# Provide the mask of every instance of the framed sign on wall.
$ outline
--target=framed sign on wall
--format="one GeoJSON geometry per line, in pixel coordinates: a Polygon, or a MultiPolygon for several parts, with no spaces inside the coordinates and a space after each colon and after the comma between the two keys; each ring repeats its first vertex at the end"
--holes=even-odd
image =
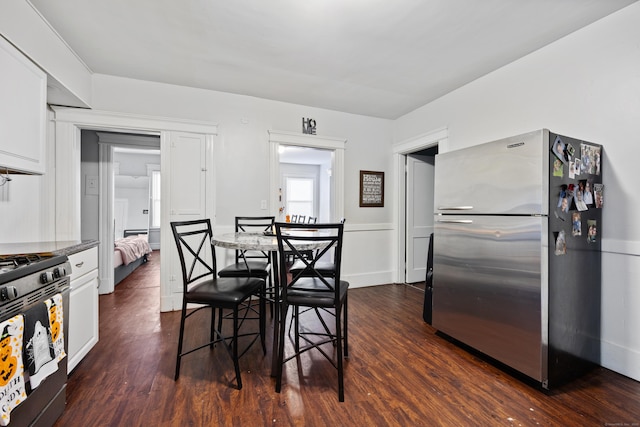
{"type": "Polygon", "coordinates": [[[384,207],[384,172],[364,171],[360,171],[360,196],[359,207],[384,207]]]}

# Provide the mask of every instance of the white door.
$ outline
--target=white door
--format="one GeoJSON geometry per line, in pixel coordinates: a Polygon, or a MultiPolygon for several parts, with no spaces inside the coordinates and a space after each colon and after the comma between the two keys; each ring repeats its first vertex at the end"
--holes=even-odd
{"type": "Polygon", "coordinates": [[[433,200],[434,158],[428,156],[406,155],[406,210],[407,214],[406,223],[406,270],[405,283],[414,283],[424,281],[426,274],[426,261],[430,234],[433,230],[433,200]]]}
{"type": "Polygon", "coordinates": [[[169,221],[180,221],[205,218],[206,173],[207,169],[205,135],[176,132],[172,132],[170,140],[170,152],[169,156],[170,168],[170,174],[169,221]]]}
{"type": "Polygon", "coordinates": [[[127,227],[128,209],[128,199],[114,199],[114,218],[115,234],[114,236],[116,240],[123,237],[124,231],[127,227]]]}
{"type": "Polygon", "coordinates": [[[163,248],[169,248],[169,261],[166,266],[164,260],[167,255],[163,252],[162,268],[169,268],[169,278],[171,289],[173,310],[181,307],[182,293],[182,276],[178,254],[170,229],[170,221],[183,221],[207,218],[207,175],[208,159],[207,139],[206,135],[180,132],[171,132],[169,139],[169,154],[161,158],[167,157],[168,163],[167,167],[162,166],[162,188],[168,187],[168,194],[162,191],[162,205],[164,211],[166,198],[168,214],[166,220],[164,213],[161,217],[162,227],[166,231],[165,235],[170,243],[166,245],[162,244],[163,248]]]}

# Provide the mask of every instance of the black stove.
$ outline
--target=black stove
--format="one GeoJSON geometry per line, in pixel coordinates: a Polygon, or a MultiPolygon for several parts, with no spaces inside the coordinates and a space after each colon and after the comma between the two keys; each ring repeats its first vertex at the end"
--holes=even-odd
{"type": "MultiPolygon", "coordinates": [[[[1,255],[0,260],[0,323],[26,312],[60,293],[62,298],[63,308],[63,335],[65,352],[68,352],[69,287],[71,268],[67,256],[61,255],[44,256],[40,255],[1,255]]],[[[53,372],[33,388],[30,382],[27,391],[27,397],[11,409],[9,426],[18,427],[36,425],[52,425],[64,410],[66,398],[67,357],[63,357],[57,364],[53,372]]],[[[29,362],[28,351],[23,349],[23,359],[26,366],[29,362]]]]}
{"type": "Polygon", "coordinates": [[[43,298],[52,293],[59,292],[60,287],[68,282],[67,277],[72,271],[66,255],[43,256],[39,255],[1,255],[0,260],[0,321],[15,314],[35,300],[43,298]]]}

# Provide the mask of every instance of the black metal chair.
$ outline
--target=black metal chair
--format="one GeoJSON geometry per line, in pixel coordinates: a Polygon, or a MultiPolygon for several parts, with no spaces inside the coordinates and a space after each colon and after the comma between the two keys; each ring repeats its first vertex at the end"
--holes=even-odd
{"type": "MultiPolygon", "coordinates": [[[[321,260],[315,263],[315,269],[321,272],[325,276],[330,276],[332,277],[335,273],[335,263],[330,260],[321,260]]],[[[301,260],[298,260],[293,263],[289,269],[290,274],[300,274],[304,275],[306,274],[305,270],[309,267],[301,260]]],[[[307,255],[307,258],[312,255],[310,251],[301,251],[303,255],[307,255]]],[[[344,224],[346,220],[345,218],[341,218],[340,223],[344,224]]]]}
{"type": "Polygon", "coordinates": [[[347,292],[349,283],[340,279],[340,273],[344,224],[318,224],[313,228],[318,230],[312,234],[300,231],[308,229],[308,225],[275,222],[279,253],[281,285],[280,335],[278,345],[278,362],[276,376],[276,393],[281,391],[283,364],[312,349],[317,349],[338,370],[338,393],[339,401],[344,402],[344,386],[343,357],[348,357],[347,310],[347,292]],[[329,331],[327,325],[323,322],[324,330],[315,331],[300,328],[300,307],[329,310],[335,321],[333,331],[329,331]],[[293,307],[296,314],[294,324],[294,353],[285,357],[285,325],[289,307],[293,307]],[[287,274],[285,255],[288,251],[296,260],[300,260],[306,265],[305,274],[287,274]],[[314,252],[312,258],[308,259],[296,246],[307,240],[322,244],[322,248],[314,252]],[[335,267],[332,276],[323,275],[315,266],[320,259],[332,256],[335,267]],[[329,353],[326,344],[332,349],[329,353]],[[300,346],[300,339],[305,346],[300,346]]]}
{"type": "Polygon", "coordinates": [[[207,346],[213,348],[216,343],[222,343],[234,362],[238,390],[242,388],[241,374],[239,367],[239,359],[260,336],[263,350],[266,354],[265,339],[265,310],[264,293],[265,283],[264,279],[255,277],[235,277],[217,278],[215,249],[212,243],[212,227],[209,219],[187,221],[170,222],[181,265],[183,284],[183,298],[175,376],[176,381],[179,376],[182,357],[207,346]],[[185,320],[189,317],[204,308],[212,308],[209,342],[183,352],[185,320]],[[222,332],[222,324],[223,310],[232,310],[233,328],[233,337],[226,337],[222,332]],[[238,333],[246,320],[255,319],[259,318],[259,333],[238,333]],[[239,355],[239,337],[254,336],[243,351],[239,355]],[[257,296],[260,302],[258,311],[251,303],[252,296],[257,296]],[[187,304],[199,304],[193,310],[187,311],[187,304]],[[216,308],[220,320],[216,329],[216,308]]]}
{"type": "MultiPolygon", "coordinates": [[[[256,277],[265,279],[267,286],[265,290],[265,294],[270,302],[273,303],[273,284],[271,276],[270,253],[261,251],[253,251],[235,250],[235,262],[219,270],[218,277],[256,277]]],[[[275,220],[274,216],[253,217],[245,216],[235,217],[235,232],[262,233],[266,231],[271,231],[275,220]]]]}
{"type": "Polygon", "coordinates": [[[433,286],[433,261],[434,233],[431,233],[429,237],[429,242],[427,256],[426,272],[425,283],[425,297],[423,307],[423,318],[425,322],[431,325],[432,323],[432,308],[433,286]]]}

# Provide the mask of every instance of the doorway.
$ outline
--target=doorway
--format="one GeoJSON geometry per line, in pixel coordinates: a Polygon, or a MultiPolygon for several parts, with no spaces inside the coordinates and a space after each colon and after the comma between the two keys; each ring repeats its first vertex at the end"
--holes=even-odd
{"type": "Polygon", "coordinates": [[[406,209],[405,230],[406,254],[405,283],[411,284],[425,281],[426,275],[426,263],[430,237],[433,230],[434,175],[435,157],[438,151],[437,145],[404,156],[406,160],[406,185],[405,201],[406,209]]]}
{"type": "MultiPolygon", "coordinates": [[[[287,151],[305,153],[317,163],[320,156],[324,159],[319,167],[318,178],[318,222],[325,222],[336,221],[344,216],[344,152],[346,145],[345,139],[323,137],[321,136],[269,130],[270,157],[269,161],[270,169],[270,212],[279,221],[284,221],[287,214],[282,191],[283,181],[280,164],[287,163],[287,151]],[[326,185],[321,183],[326,181],[326,185]]],[[[289,156],[289,163],[300,164],[304,163],[299,157],[294,160],[289,156]]]]}
{"type": "Polygon", "coordinates": [[[293,215],[304,216],[305,218],[316,217],[318,222],[329,222],[331,209],[331,164],[332,152],[329,150],[304,147],[280,146],[279,154],[281,204],[278,209],[285,215],[293,215]]]}
{"type": "Polygon", "coordinates": [[[444,128],[437,130],[402,141],[393,145],[394,167],[396,178],[396,191],[394,195],[394,205],[396,209],[394,220],[397,238],[395,248],[397,261],[395,279],[395,283],[410,283],[418,278],[422,281],[426,275],[426,253],[428,246],[428,237],[419,237],[433,225],[433,188],[435,182],[426,182],[426,177],[422,182],[418,176],[428,177],[428,159],[434,157],[436,152],[444,152],[448,150],[448,130],[444,128]],[[409,188],[408,181],[408,159],[413,161],[412,165],[421,173],[416,174],[414,169],[415,179],[410,180],[412,184],[419,183],[422,189],[409,188]],[[420,220],[408,226],[409,210],[413,211],[411,215],[420,220]],[[408,235],[413,232],[419,239],[409,244],[408,235]],[[413,266],[412,276],[408,278],[408,271],[410,262],[413,266]]]}
{"type": "MultiPolygon", "coordinates": [[[[160,135],[153,135],[89,130],[83,129],[81,133],[81,174],[85,188],[81,197],[81,240],[95,240],[107,243],[103,247],[113,248],[116,240],[129,235],[146,234],[148,242],[153,250],[160,249],[160,228],[150,227],[149,219],[151,211],[150,190],[153,172],[161,170],[160,135]],[[107,227],[100,222],[100,218],[110,216],[113,220],[112,227],[107,227]],[[104,214],[111,211],[111,215],[104,214]]],[[[101,274],[99,294],[112,293],[115,288],[116,275],[115,267],[120,268],[117,277],[121,281],[123,266],[116,266],[116,252],[107,250],[101,256],[105,266],[114,266],[101,274]]],[[[155,252],[159,264],[160,254],[155,252]]]]}

